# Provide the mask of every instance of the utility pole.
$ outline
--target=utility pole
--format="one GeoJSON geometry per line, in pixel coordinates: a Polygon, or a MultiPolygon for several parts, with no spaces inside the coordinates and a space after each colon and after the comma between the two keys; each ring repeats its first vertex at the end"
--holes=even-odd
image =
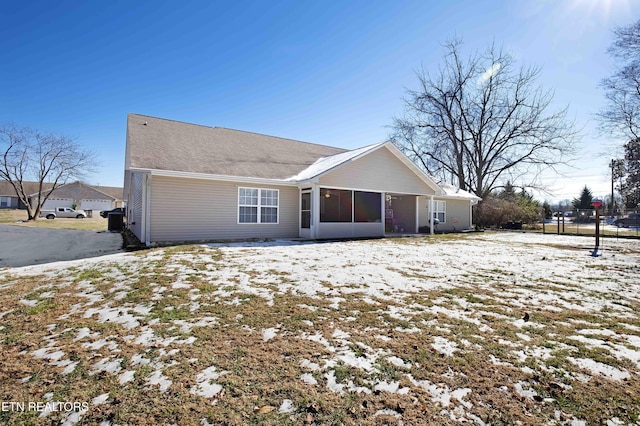
{"type": "Polygon", "coordinates": [[[611,214],[612,218],[615,214],[615,210],[614,191],[614,186],[615,172],[616,162],[613,158],[610,163],[612,175],[611,176],[611,214]]]}
{"type": "MultiPolygon", "coordinates": [[[[624,175],[624,167],[625,167],[623,159],[616,160],[612,159],[610,164],[612,176],[611,189],[612,205],[615,207],[614,194],[614,183],[616,179],[621,179],[624,175]]],[[[615,215],[615,208],[613,213],[615,215]]]]}

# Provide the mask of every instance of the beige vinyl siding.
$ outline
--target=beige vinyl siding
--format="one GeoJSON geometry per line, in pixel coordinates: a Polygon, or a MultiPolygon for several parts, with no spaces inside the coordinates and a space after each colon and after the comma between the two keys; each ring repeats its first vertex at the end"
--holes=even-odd
{"type": "Polygon", "coordinates": [[[132,173],[130,177],[130,184],[128,206],[128,215],[127,219],[128,227],[138,239],[142,239],[142,208],[144,203],[142,198],[144,181],[142,173],[132,173]]]}
{"type": "MultiPolygon", "coordinates": [[[[434,200],[447,202],[446,203],[445,223],[438,224],[437,231],[458,231],[468,229],[470,229],[472,225],[470,222],[470,201],[468,200],[446,199],[434,197],[434,200]]],[[[419,197],[419,226],[429,226],[429,197],[419,197]]]]}
{"type": "Polygon", "coordinates": [[[342,188],[352,188],[366,190],[404,193],[413,194],[424,194],[435,193],[432,189],[399,159],[386,148],[382,148],[367,155],[339,167],[323,176],[319,180],[320,186],[342,188]]]}
{"type": "Polygon", "coordinates": [[[295,187],[272,186],[209,180],[153,176],[151,187],[151,242],[216,240],[263,238],[287,238],[298,237],[299,190],[295,187]],[[279,224],[238,224],[238,187],[279,189],[279,224]]]}

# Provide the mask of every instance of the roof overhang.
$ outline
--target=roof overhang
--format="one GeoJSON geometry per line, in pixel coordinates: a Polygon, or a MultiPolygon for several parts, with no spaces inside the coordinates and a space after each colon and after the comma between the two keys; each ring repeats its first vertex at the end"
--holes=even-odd
{"type": "Polygon", "coordinates": [[[201,173],[168,170],[141,168],[130,168],[129,172],[145,173],[154,176],[158,176],[182,178],[207,180],[226,181],[270,185],[287,186],[298,186],[297,182],[288,181],[279,179],[272,179],[252,177],[248,177],[224,175],[201,173]]]}

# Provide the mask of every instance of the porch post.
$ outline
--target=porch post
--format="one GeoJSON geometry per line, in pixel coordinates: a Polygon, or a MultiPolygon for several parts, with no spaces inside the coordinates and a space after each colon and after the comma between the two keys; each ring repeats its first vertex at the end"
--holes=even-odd
{"type": "Polygon", "coordinates": [[[385,237],[386,231],[386,193],[382,191],[381,196],[381,207],[380,205],[381,211],[381,235],[385,237]]]}
{"type": "Polygon", "coordinates": [[[430,235],[434,235],[434,223],[433,219],[434,197],[430,195],[429,204],[429,219],[430,235]]]}
{"type": "Polygon", "coordinates": [[[320,211],[320,188],[316,184],[312,184],[311,187],[312,188],[311,193],[311,210],[310,233],[310,238],[314,239],[318,238],[318,234],[320,211]]]}
{"type": "Polygon", "coordinates": [[[419,196],[416,195],[415,198],[415,227],[414,232],[416,235],[419,231],[419,196]]]}

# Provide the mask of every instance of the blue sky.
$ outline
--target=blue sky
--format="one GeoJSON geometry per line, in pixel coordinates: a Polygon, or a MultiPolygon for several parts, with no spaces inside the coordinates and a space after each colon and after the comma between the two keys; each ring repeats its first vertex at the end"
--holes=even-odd
{"type": "Polygon", "coordinates": [[[13,123],[72,136],[96,153],[101,163],[100,173],[88,177],[91,184],[122,186],[127,112],[131,112],[213,126],[220,126],[353,149],[387,139],[392,118],[402,114],[405,88],[416,88],[416,69],[436,70],[441,62],[443,41],[456,36],[463,38],[468,52],[484,49],[490,43],[505,46],[521,63],[542,66],[541,86],[555,91],[555,107],[569,106],[569,114],[584,131],[581,157],[572,169],[565,169],[568,177],[544,177],[553,194],[546,197],[551,200],[576,197],[586,183],[597,196],[609,194],[608,164],[620,142],[597,133],[593,115],[605,101],[597,83],[612,71],[613,62],[606,54],[615,26],[629,25],[640,17],[640,2],[627,0],[429,1],[170,1],[3,1],[0,20],[0,123],[13,123]]]}

